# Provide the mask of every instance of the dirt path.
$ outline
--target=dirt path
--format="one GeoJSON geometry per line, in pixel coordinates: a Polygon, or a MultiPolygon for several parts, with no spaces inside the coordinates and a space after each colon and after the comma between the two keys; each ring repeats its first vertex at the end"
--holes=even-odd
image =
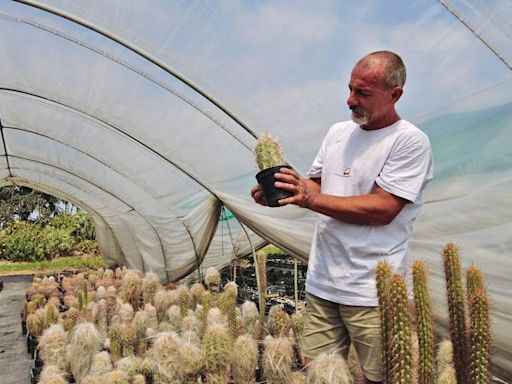
{"type": "Polygon", "coordinates": [[[22,303],[25,297],[25,292],[32,279],[31,275],[25,276],[12,276],[0,277],[3,282],[3,289],[0,293],[0,384],[23,384],[29,382],[29,370],[33,365],[33,361],[29,359],[29,356],[26,351],[26,338],[22,335],[20,314],[22,303]]]}

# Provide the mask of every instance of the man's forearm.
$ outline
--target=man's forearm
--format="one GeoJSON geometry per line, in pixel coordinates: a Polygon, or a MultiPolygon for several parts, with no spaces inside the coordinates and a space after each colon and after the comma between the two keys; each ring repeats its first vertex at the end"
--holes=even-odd
{"type": "Polygon", "coordinates": [[[318,193],[307,207],[314,211],[337,219],[346,223],[363,225],[376,224],[385,225],[390,223],[400,211],[406,203],[405,200],[389,194],[386,192],[382,194],[381,190],[376,193],[371,193],[366,195],[343,197],[329,195],[318,193]]]}

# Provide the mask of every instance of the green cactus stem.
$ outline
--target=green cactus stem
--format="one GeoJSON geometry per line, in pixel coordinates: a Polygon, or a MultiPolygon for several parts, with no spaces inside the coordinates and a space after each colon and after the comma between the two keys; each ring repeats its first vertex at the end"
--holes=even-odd
{"type": "Polygon", "coordinates": [[[453,354],[454,366],[459,384],[463,384],[467,383],[468,350],[468,346],[465,315],[464,294],[461,278],[461,269],[459,251],[457,246],[452,243],[448,243],[443,250],[443,258],[447,291],[448,310],[449,314],[450,335],[453,346],[453,354]]]}
{"type": "Polygon", "coordinates": [[[258,363],[258,354],[259,352],[257,342],[252,336],[246,334],[238,337],[234,345],[231,357],[232,376],[237,384],[255,384],[255,374],[258,363]]]}
{"type": "Polygon", "coordinates": [[[381,334],[382,354],[383,370],[386,383],[391,383],[392,372],[391,371],[391,347],[390,343],[391,335],[391,307],[389,290],[392,271],[391,265],[385,261],[381,261],[377,263],[376,272],[376,280],[379,303],[379,309],[381,325],[381,334]]]}
{"type": "Polygon", "coordinates": [[[488,384],[490,381],[490,361],[491,327],[489,308],[489,299],[485,288],[481,288],[473,293],[469,304],[470,320],[471,361],[470,366],[470,375],[472,384],[488,384]]]}
{"type": "Polygon", "coordinates": [[[284,337],[288,336],[291,325],[290,317],[280,306],[274,305],[269,310],[267,326],[270,335],[271,335],[275,338],[280,337],[284,337]]]}
{"type": "Polygon", "coordinates": [[[423,262],[418,260],[413,263],[413,284],[414,298],[416,313],[416,327],[418,338],[419,350],[418,373],[418,384],[431,384],[435,377],[434,354],[434,339],[432,321],[432,312],[427,279],[427,265],[423,262]]]}
{"type": "Polygon", "coordinates": [[[122,327],[120,323],[115,324],[111,325],[110,329],[108,333],[110,341],[110,351],[112,358],[114,362],[121,358],[122,350],[122,327]]]}
{"type": "Polygon", "coordinates": [[[228,371],[230,362],[231,352],[231,345],[229,333],[225,326],[219,325],[212,325],[207,328],[203,340],[202,346],[207,377],[207,382],[214,384],[227,382],[228,371]]]}
{"type": "Polygon", "coordinates": [[[408,294],[404,276],[400,274],[393,274],[390,281],[390,288],[391,322],[392,326],[391,331],[390,347],[392,355],[391,364],[392,384],[413,384],[413,359],[411,337],[411,321],[409,311],[408,294]]]}
{"type": "MultiPolygon", "coordinates": [[[[266,266],[267,254],[263,251],[257,251],[255,260],[257,264],[256,267],[258,269],[259,283],[258,289],[259,305],[259,323],[262,327],[265,322],[266,299],[267,293],[267,285],[266,266]]],[[[262,334],[258,337],[261,338],[262,334]]]]}
{"type": "Polygon", "coordinates": [[[256,160],[258,166],[260,170],[262,170],[276,166],[282,165],[286,165],[282,151],[281,145],[276,138],[270,135],[262,135],[258,140],[256,144],[255,150],[256,160]]]}
{"type": "Polygon", "coordinates": [[[475,265],[472,265],[467,268],[466,273],[466,292],[467,302],[470,303],[472,296],[478,291],[485,288],[484,286],[484,282],[482,273],[479,267],[475,265]]]}

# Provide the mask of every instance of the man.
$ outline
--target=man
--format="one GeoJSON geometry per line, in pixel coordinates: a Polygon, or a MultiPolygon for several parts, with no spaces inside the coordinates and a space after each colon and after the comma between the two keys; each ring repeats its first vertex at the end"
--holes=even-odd
{"type": "MultiPolygon", "coordinates": [[[[304,344],[304,354],[309,360],[324,352],[338,349],[346,358],[351,342],[356,349],[367,383],[382,383],[379,312],[376,290],[375,268],[379,260],[387,260],[397,269],[406,272],[409,260],[407,242],[412,230],[412,224],[419,212],[423,201],[423,190],[433,175],[430,144],[426,135],[412,124],[400,118],[395,109],[395,104],[401,97],[406,76],[405,67],[400,57],[393,52],[382,51],[369,54],[357,63],[351,74],[347,104],[352,111],[352,120],[335,124],[328,132],[308,174],[308,179],[301,177],[296,171],[282,168],[276,176],[276,186],[294,192],[293,196],[279,201],[280,205],[294,204],[319,213],[308,264],[304,344]]],[[[254,201],[266,206],[261,188],[256,185],[251,191],[254,201]]]]}

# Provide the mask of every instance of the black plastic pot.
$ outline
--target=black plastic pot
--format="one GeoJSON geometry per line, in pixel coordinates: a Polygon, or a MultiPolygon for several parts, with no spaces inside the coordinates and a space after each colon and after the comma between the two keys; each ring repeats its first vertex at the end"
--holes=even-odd
{"type": "Polygon", "coordinates": [[[279,188],[275,188],[274,184],[276,180],[274,174],[279,172],[280,168],[287,168],[291,169],[291,167],[287,165],[283,165],[281,166],[277,166],[265,169],[256,174],[256,178],[259,184],[262,188],[269,207],[280,207],[278,200],[286,198],[293,196],[293,193],[279,188]]]}
{"type": "Polygon", "coordinates": [[[42,368],[40,367],[36,367],[38,368],[31,368],[30,371],[30,383],[33,384],[37,384],[38,380],[39,382],[39,378],[42,368]]]}

